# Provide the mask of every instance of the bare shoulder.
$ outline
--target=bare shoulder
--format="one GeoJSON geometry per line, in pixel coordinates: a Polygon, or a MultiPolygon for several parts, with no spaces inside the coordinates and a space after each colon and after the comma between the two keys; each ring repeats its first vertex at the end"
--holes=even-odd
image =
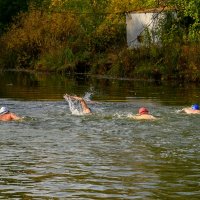
{"type": "Polygon", "coordinates": [[[181,110],[188,114],[200,114],[200,110],[195,110],[189,107],[185,108],[184,108],[181,110]]]}
{"type": "Polygon", "coordinates": [[[148,114],[144,114],[142,115],[135,115],[131,117],[132,119],[139,120],[156,120],[157,118],[152,115],[148,114]]]}
{"type": "Polygon", "coordinates": [[[14,120],[21,120],[22,118],[13,113],[10,113],[11,118],[14,120]]]}

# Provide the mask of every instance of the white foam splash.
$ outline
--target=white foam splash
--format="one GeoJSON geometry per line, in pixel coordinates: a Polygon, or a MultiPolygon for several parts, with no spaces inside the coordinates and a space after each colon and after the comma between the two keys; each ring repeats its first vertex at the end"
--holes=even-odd
{"type": "Polygon", "coordinates": [[[181,109],[177,110],[174,112],[179,113],[183,112],[183,109],[181,109]]]}
{"type": "Polygon", "coordinates": [[[132,116],[131,114],[126,115],[128,114],[116,113],[113,115],[113,117],[121,119],[126,118],[128,118],[132,116]],[[129,117],[129,115],[130,115],[130,116],[129,117]]]}
{"type": "Polygon", "coordinates": [[[86,92],[83,98],[85,101],[91,101],[91,100],[93,93],[91,92],[86,92]]]}
{"type": "Polygon", "coordinates": [[[127,113],[127,118],[133,118],[134,115],[129,113],[128,115],[127,113]]]}
{"type": "Polygon", "coordinates": [[[68,103],[69,107],[70,110],[73,115],[83,115],[82,107],[81,106],[79,102],[80,101],[74,100],[73,100],[69,97],[65,97],[65,99],[68,103]]]}

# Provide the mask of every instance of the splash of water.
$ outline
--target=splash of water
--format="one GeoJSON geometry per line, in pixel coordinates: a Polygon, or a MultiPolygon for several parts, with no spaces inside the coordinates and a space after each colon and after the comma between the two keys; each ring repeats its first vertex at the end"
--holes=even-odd
{"type": "Polygon", "coordinates": [[[127,113],[127,118],[133,118],[135,116],[133,114],[129,113],[128,115],[127,113]]]}
{"type": "Polygon", "coordinates": [[[184,112],[183,109],[179,109],[179,110],[174,111],[177,113],[183,113],[184,112]]]}
{"type": "Polygon", "coordinates": [[[86,92],[83,98],[85,101],[91,101],[91,100],[93,93],[91,92],[86,92]]]}
{"type": "Polygon", "coordinates": [[[70,110],[73,115],[83,115],[82,107],[81,106],[79,102],[80,101],[74,100],[73,100],[69,97],[65,97],[65,99],[68,103],[69,107],[70,110]]]}

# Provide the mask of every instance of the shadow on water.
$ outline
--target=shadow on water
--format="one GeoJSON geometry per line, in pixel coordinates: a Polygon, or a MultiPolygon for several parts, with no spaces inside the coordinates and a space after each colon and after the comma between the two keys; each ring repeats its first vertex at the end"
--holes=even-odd
{"type": "Polygon", "coordinates": [[[0,74],[0,105],[7,105],[12,111],[26,118],[21,122],[0,122],[0,163],[0,199],[95,199],[111,199],[115,200],[146,199],[150,200],[159,199],[165,200],[172,199],[184,200],[188,199],[199,200],[199,184],[200,164],[199,155],[200,149],[199,116],[192,116],[176,112],[183,107],[199,101],[199,87],[195,85],[184,85],[172,83],[166,83],[158,84],[151,82],[109,79],[97,77],[79,75],[75,76],[62,75],[7,72],[0,74]],[[89,104],[93,111],[94,115],[84,116],[71,115],[68,104],[63,98],[65,92],[82,96],[87,92],[93,93],[93,99],[99,103],[89,104]],[[140,106],[146,106],[160,120],[152,121],[134,121],[127,116],[136,112],[140,106]]]}

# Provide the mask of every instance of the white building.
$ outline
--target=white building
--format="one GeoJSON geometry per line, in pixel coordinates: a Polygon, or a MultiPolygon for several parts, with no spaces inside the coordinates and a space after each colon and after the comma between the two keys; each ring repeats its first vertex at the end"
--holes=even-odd
{"type": "Polygon", "coordinates": [[[157,43],[159,42],[159,38],[157,32],[159,23],[158,23],[160,19],[163,19],[165,15],[164,12],[164,8],[162,9],[158,9],[143,11],[136,11],[130,12],[126,14],[126,23],[127,37],[127,41],[128,47],[132,48],[136,48],[142,46],[140,45],[144,45],[148,44],[146,43],[144,35],[148,32],[149,36],[149,41],[150,39],[151,43],[157,43]]]}

